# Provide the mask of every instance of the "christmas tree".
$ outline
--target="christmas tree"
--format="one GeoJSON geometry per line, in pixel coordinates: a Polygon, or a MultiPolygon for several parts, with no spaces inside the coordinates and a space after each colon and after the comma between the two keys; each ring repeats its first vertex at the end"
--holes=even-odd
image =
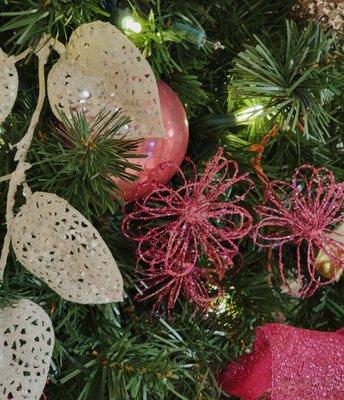
{"type": "Polygon", "coordinates": [[[344,5],[343,1],[265,0],[3,0],[0,5],[0,222],[1,252],[0,271],[0,400],[137,400],[290,399],[319,399],[337,400],[344,399],[344,283],[342,276],[344,265],[344,51],[344,5]]]}

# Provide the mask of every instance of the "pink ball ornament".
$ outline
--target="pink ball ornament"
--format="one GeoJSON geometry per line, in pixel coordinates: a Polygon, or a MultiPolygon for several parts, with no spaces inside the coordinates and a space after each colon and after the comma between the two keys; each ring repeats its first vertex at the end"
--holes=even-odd
{"type": "Polygon", "coordinates": [[[115,180],[122,191],[121,195],[127,202],[143,196],[149,192],[149,186],[141,185],[154,180],[164,184],[168,182],[175,173],[176,169],[172,167],[165,167],[160,170],[154,169],[162,163],[171,162],[179,166],[182,162],[185,156],[188,144],[189,136],[188,122],[185,110],[177,95],[166,83],[161,81],[157,82],[164,127],[168,135],[163,138],[147,138],[142,141],[135,152],[136,154],[147,156],[144,158],[129,159],[130,162],[141,166],[142,171],[129,171],[139,177],[135,182],[126,182],[122,180],[115,180]]]}

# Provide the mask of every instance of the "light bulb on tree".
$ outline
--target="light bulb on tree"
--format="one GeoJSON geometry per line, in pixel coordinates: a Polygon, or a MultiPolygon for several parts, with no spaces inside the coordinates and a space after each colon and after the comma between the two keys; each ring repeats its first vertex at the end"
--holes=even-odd
{"type": "Polygon", "coordinates": [[[131,15],[127,16],[126,16],[122,19],[121,24],[122,28],[126,31],[137,33],[137,34],[141,32],[142,30],[142,26],[139,21],[138,21],[131,15]]]}
{"type": "Polygon", "coordinates": [[[244,109],[235,114],[237,124],[246,124],[250,122],[260,115],[264,112],[264,106],[260,104],[258,104],[244,109]]]}

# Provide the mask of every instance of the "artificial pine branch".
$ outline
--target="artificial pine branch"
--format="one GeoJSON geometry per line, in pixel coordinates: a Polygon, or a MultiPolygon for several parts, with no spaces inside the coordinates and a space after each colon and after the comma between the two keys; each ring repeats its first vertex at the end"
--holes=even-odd
{"type": "Polygon", "coordinates": [[[256,46],[246,45],[246,50],[238,54],[231,72],[232,76],[231,86],[236,90],[237,96],[263,99],[265,108],[262,117],[269,117],[271,126],[277,123],[285,130],[295,132],[297,131],[309,138],[317,139],[325,143],[331,118],[331,114],[328,106],[333,98],[341,93],[343,86],[343,56],[337,53],[332,40],[326,37],[320,27],[311,23],[305,30],[300,30],[294,22],[286,21],[286,33],[278,47],[264,44],[260,39],[256,37],[256,46]]]}
{"type": "Polygon", "coordinates": [[[313,296],[307,299],[294,301],[294,306],[286,308],[284,311],[287,321],[294,325],[315,329],[324,330],[337,330],[343,328],[344,316],[344,306],[343,302],[344,290],[344,281],[343,278],[338,282],[334,283],[333,285],[322,288],[320,291],[313,296]]]}
{"type": "Polygon", "coordinates": [[[189,117],[193,117],[197,111],[207,103],[207,99],[208,95],[204,90],[200,81],[199,81],[197,76],[193,75],[183,74],[177,73],[172,75],[170,84],[172,88],[176,90],[177,93],[180,93],[180,101],[184,104],[187,113],[189,117]]]}
{"type": "Polygon", "coordinates": [[[32,184],[34,188],[54,192],[67,199],[78,208],[89,218],[93,216],[100,216],[107,211],[114,212],[121,203],[121,192],[116,180],[132,181],[136,179],[134,172],[140,171],[140,167],[128,160],[140,157],[135,151],[140,141],[127,139],[125,129],[130,120],[117,111],[113,113],[103,110],[89,122],[84,113],[71,112],[71,120],[64,114],[60,114],[61,122],[51,129],[50,134],[43,134],[42,140],[37,140],[32,152],[36,162],[36,168],[32,184]]]}
{"type": "MultiPolygon", "coordinates": [[[[140,318],[134,314],[126,314],[127,327],[115,327],[112,320],[113,311],[107,312],[107,318],[97,320],[98,329],[82,336],[84,343],[82,347],[70,347],[75,340],[68,340],[58,345],[59,351],[69,353],[69,369],[64,366],[62,375],[56,377],[55,383],[60,386],[60,391],[55,385],[49,396],[56,400],[61,393],[81,393],[78,398],[84,400],[93,400],[102,387],[101,399],[135,399],[139,400],[150,399],[180,399],[184,400],[195,399],[213,400],[221,397],[212,368],[218,363],[226,347],[225,333],[217,332],[214,318],[203,325],[204,329],[200,330],[201,316],[195,316],[190,322],[190,311],[185,309],[174,323],[161,319],[153,323],[145,318],[140,318]]],[[[98,315],[102,313],[99,308],[98,315]]]]}
{"type": "Polygon", "coordinates": [[[0,32],[6,32],[15,31],[14,35],[10,36],[6,44],[12,47],[12,51],[20,52],[24,48],[30,46],[35,47],[44,32],[53,36],[62,40],[66,40],[69,34],[70,27],[76,27],[83,23],[89,22],[100,17],[109,17],[109,15],[102,7],[102,1],[98,0],[78,0],[74,1],[64,0],[16,0],[0,6],[2,21],[7,21],[2,23],[0,27],[0,32]]]}
{"type": "Polygon", "coordinates": [[[121,28],[141,51],[144,56],[148,59],[157,78],[164,75],[168,76],[174,73],[179,73],[183,71],[179,63],[183,62],[177,54],[181,52],[186,54],[196,48],[201,48],[201,51],[210,51],[210,47],[205,40],[205,34],[199,28],[195,22],[188,19],[179,13],[161,13],[160,2],[158,0],[156,10],[150,9],[147,15],[132,5],[132,17],[140,26],[140,32],[137,33],[120,25],[126,14],[127,10],[119,10],[117,18],[118,24],[121,28]],[[202,40],[203,36],[204,42],[202,40]]]}
{"type": "MultiPolygon", "coordinates": [[[[63,301],[43,283],[31,275],[10,256],[0,296],[6,299],[13,293],[20,298],[30,298],[45,308],[53,320],[57,341],[47,392],[49,400],[121,400],[130,395],[133,400],[144,398],[144,385],[148,386],[146,398],[150,400],[177,400],[178,394],[189,400],[227,399],[219,394],[214,375],[227,361],[246,351],[252,342],[252,327],[277,319],[282,312],[288,323],[325,330],[336,329],[343,325],[342,301],[343,295],[343,280],[330,287],[323,288],[311,299],[302,301],[280,293],[280,288],[269,286],[264,271],[267,260],[264,254],[255,250],[249,240],[240,243],[243,259],[240,270],[226,274],[224,285],[226,294],[215,314],[194,316],[192,308],[179,303],[174,319],[166,321],[167,326],[155,319],[149,319],[151,303],[134,304],[131,297],[135,293],[135,249],[120,233],[121,216],[116,204],[104,189],[110,184],[98,174],[100,195],[94,195],[94,189],[84,177],[86,169],[76,167],[74,156],[85,157],[85,131],[77,132],[75,137],[83,138],[84,146],[76,139],[77,145],[73,148],[62,142],[60,133],[51,133],[51,113],[46,111],[30,156],[35,165],[29,176],[36,189],[51,190],[65,197],[71,195],[73,204],[92,219],[117,260],[125,281],[127,297],[124,304],[95,307],[73,304],[63,301]],[[146,361],[149,371],[144,377],[142,371],[131,367],[141,367],[146,361]],[[114,216],[99,217],[105,211],[117,211],[114,216]],[[73,176],[65,167],[68,163],[76,168],[73,176]],[[112,359],[113,366],[103,365],[107,357],[112,359]],[[160,364],[164,374],[158,376],[160,364]],[[172,366],[174,375],[168,373],[172,366]],[[125,360],[122,366],[118,360],[125,360]]],[[[132,4],[146,24],[151,8],[154,15],[154,25],[137,36],[126,33],[130,39],[141,43],[158,76],[170,83],[189,107],[191,134],[189,155],[202,166],[222,142],[226,147],[226,155],[239,161],[240,170],[250,170],[253,154],[247,151],[248,146],[259,141],[269,127],[258,123],[234,127],[223,119],[217,132],[207,125],[213,116],[235,113],[248,106],[246,100],[233,93],[234,106],[228,110],[228,71],[233,65],[233,57],[247,44],[255,44],[253,34],[272,37],[272,43],[264,39],[277,64],[284,66],[286,40],[282,22],[290,2],[283,0],[139,0],[133,0],[132,4]],[[219,41],[225,48],[210,53],[197,45],[173,25],[181,20],[193,27],[201,26],[209,43],[219,41]],[[159,32],[166,34],[167,40],[159,40],[159,32]]],[[[53,0],[45,6],[40,0],[16,0],[0,6],[3,11],[23,14],[2,16],[1,43],[8,50],[22,37],[24,44],[34,44],[42,31],[51,32],[64,41],[80,23],[103,18],[102,3],[115,12],[130,5],[127,1],[91,1],[53,0]],[[32,20],[48,12],[45,16],[32,25],[32,20]],[[101,10],[95,13],[93,5],[101,10]]],[[[262,164],[265,173],[272,179],[286,179],[297,166],[306,162],[331,167],[340,181],[344,179],[343,154],[343,98],[338,96],[321,106],[331,118],[327,128],[330,139],[325,135],[323,143],[287,129],[270,142],[265,151],[262,164]]],[[[32,60],[19,70],[22,89],[13,112],[1,127],[0,164],[1,176],[11,172],[10,144],[19,140],[32,113],[36,99],[32,60]]],[[[333,79],[325,62],[312,71],[320,80],[309,89],[317,100],[321,88],[333,79]]],[[[254,193],[247,198],[247,208],[263,201],[262,187],[256,179],[254,193]]],[[[3,199],[7,184],[3,181],[0,185],[0,216],[5,215],[3,199]]],[[[339,51],[341,40],[324,40],[339,51]]],[[[329,65],[336,69],[341,60],[333,58],[329,65]]],[[[254,94],[253,102],[261,99],[254,94]]]]}

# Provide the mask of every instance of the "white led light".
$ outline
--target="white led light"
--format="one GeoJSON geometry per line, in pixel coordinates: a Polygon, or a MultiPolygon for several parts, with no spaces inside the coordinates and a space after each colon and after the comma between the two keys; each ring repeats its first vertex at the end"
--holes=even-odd
{"type": "Polygon", "coordinates": [[[263,105],[258,104],[258,105],[253,106],[245,109],[241,111],[235,115],[236,117],[237,123],[245,123],[255,118],[259,115],[263,113],[264,109],[263,105]]]}
{"type": "Polygon", "coordinates": [[[139,33],[142,31],[142,27],[140,23],[132,16],[127,16],[122,19],[122,25],[123,29],[134,32],[135,33],[139,33]]]}

